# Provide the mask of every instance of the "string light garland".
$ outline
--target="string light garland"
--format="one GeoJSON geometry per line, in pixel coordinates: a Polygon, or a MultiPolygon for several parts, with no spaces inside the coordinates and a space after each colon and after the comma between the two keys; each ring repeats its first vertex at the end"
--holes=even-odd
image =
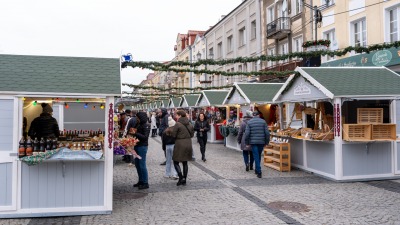
{"type": "MultiPolygon", "coordinates": [[[[276,61],[285,60],[291,58],[307,58],[327,55],[331,57],[336,56],[340,57],[349,53],[353,51],[356,53],[369,53],[374,51],[392,48],[396,48],[400,47],[400,41],[394,41],[396,42],[389,43],[377,44],[366,47],[360,46],[349,46],[341,50],[325,50],[305,52],[294,52],[286,54],[272,56],[264,55],[253,57],[239,57],[232,59],[228,59],[218,60],[208,59],[200,60],[196,62],[178,61],[173,61],[166,64],[159,62],[152,61],[148,62],[140,61],[123,62],[121,65],[122,68],[126,68],[128,66],[135,68],[137,67],[139,68],[148,69],[156,71],[190,72],[214,74],[218,74],[226,76],[243,75],[248,73],[241,72],[231,73],[220,71],[200,70],[192,69],[172,68],[175,67],[197,67],[203,65],[216,65],[221,66],[229,64],[240,63],[245,63],[261,61],[276,61]]],[[[259,74],[259,72],[250,72],[248,74],[253,75],[269,75],[267,74],[259,74]]]]}

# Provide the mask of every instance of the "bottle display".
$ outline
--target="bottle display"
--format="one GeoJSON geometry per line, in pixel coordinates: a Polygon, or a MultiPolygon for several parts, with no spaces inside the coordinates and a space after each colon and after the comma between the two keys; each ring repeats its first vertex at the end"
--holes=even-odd
{"type": "Polygon", "coordinates": [[[36,155],[37,155],[39,151],[39,146],[40,148],[39,143],[39,142],[36,136],[35,139],[33,142],[33,154],[36,155]]]}
{"type": "Polygon", "coordinates": [[[44,138],[42,137],[40,141],[40,145],[39,152],[45,152],[45,143],[46,145],[44,138]]]}

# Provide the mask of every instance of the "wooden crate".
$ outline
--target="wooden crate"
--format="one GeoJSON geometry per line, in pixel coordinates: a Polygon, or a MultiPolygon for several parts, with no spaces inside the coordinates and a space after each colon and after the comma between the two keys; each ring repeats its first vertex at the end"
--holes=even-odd
{"type": "Polygon", "coordinates": [[[357,123],[360,124],[382,124],[383,122],[383,108],[358,108],[357,111],[357,123]]]}
{"type": "Polygon", "coordinates": [[[396,140],[396,124],[372,124],[372,128],[371,139],[374,140],[396,140]]]}
{"type": "Polygon", "coordinates": [[[343,140],[350,141],[366,141],[371,140],[371,124],[343,124],[343,140]]]}

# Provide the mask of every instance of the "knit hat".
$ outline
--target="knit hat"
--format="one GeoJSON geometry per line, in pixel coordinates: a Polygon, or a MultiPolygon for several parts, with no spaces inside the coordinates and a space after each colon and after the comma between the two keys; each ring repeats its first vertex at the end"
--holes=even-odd
{"type": "Polygon", "coordinates": [[[168,126],[171,127],[175,126],[176,123],[175,120],[172,119],[172,117],[168,117],[168,126]]]}
{"type": "Polygon", "coordinates": [[[253,112],[249,110],[246,111],[246,116],[251,117],[253,117],[253,112]]]}
{"type": "Polygon", "coordinates": [[[259,112],[258,111],[254,111],[253,114],[253,116],[258,116],[259,114],[259,112]]]}
{"type": "Polygon", "coordinates": [[[43,113],[52,113],[53,111],[52,107],[48,104],[46,103],[42,103],[41,105],[43,109],[43,113]]]}

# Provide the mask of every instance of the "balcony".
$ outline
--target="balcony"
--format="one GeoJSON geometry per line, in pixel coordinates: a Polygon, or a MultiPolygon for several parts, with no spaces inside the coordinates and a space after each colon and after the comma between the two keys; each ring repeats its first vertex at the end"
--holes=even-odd
{"type": "Polygon", "coordinates": [[[280,39],[286,37],[291,31],[291,22],[290,17],[281,17],[276,20],[268,24],[267,25],[267,38],[270,39],[280,39]]]}
{"type": "MultiPolygon", "coordinates": [[[[262,70],[263,71],[277,71],[281,72],[286,71],[294,71],[298,66],[302,66],[303,64],[302,60],[294,60],[288,62],[275,65],[268,67],[262,70]]],[[[274,75],[263,75],[259,77],[261,82],[265,81],[270,82],[283,82],[286,80],[286,76],[285,78],[278,78],[274,75]]]]}

